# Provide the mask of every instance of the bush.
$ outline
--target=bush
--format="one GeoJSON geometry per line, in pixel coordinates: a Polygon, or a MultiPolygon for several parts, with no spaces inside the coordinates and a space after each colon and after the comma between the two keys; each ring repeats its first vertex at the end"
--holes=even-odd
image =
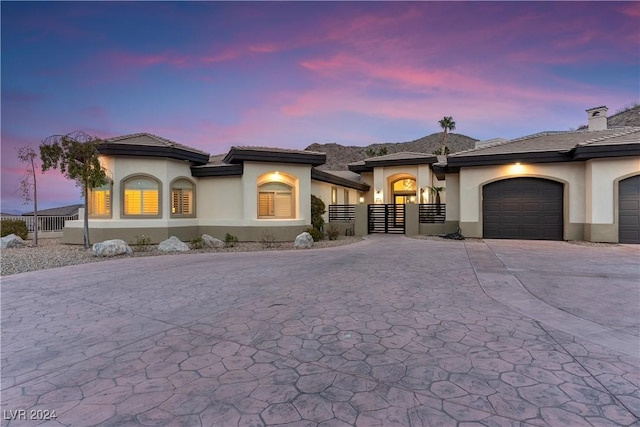
{"type": "Polygon", "coordinates": [[[274,234],[270,231],[266,230],[262,232],[261,237],[261,243],[264,248],[271,248],[275,246],[276,239],[274,234]]]}
{"type": "Polygon", "coordinates": [[[150,236],[145,235],[141,235],[139,236],[135,236],[135,242],[132,244],[136,246],[136,250],[141,251],[145,251],[149,250],[149,249],[151,242],[150,236]]]}
{"type": "Polygon", "coordinates": [[[229,233],[226,233],[225,238],[225,247],[234,247],[236,243],[238,243],[238,237],[229,233]]]}
{"type": "Polygon", "coordinates": [[[200,236],[193,238],[190,243],[191,243],[192,250],[193,249],[200,249],[204,247],[205,243],[202,237],[200,236]]]}
{"type": "Polygon", "coordinates": [[[323,233],[319,230],[315,228],[307,228],[306,232],[308,232],[312,237],[315,243],[316,242],[323,240],[323,233]]]}
{"type": "Polygon", "coordinates": [[[324,224],[324,219],[322,216],[326,211],[324,202],[319,198],[311,194],[311,226],[317,230],[322,231],[324,224]]]}
{"type": "Polygon", "coordinates": [[[330,225],[327,229],[327,235],[330,241],[331,240],[337,240],[338,237],[340,233],[339,228],[334,225],[330,225]]]}
{"type": "Polygon", "coordinates": [[[0,237],[4,237],[11,234],[14,234],[25,240],[28,238],[28,231],[27,226],[25,221],[21,220],[2,220],[0,223],[0,237]]]}

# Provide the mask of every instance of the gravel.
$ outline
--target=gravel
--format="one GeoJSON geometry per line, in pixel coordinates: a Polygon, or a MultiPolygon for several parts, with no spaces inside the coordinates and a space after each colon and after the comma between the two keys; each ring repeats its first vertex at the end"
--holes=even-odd
{"type": "MultiPolygon", "coordinates": [[[[2,249],[0,256],[0,276],[3,276],[58,267],[95,262],[101,262],[116,258],[129,257],[124,255],[116,257],[94,257],[92,250],[85,250],[83,246],[62,244],[60,239],[39,239],[38,247],[31,247],[31,241],[26,241],[28,245],[22,248],[2,249]]],[[[280,242],[272,243],[270,248],[259,242],[241,242],[232,247],[216,249],[211,248],[201,249],[192,249],[188,252],[182,252],[179,254],[190,253],[210,253],[264,251],[293,250],[293,242],[280,242]]],[[[325,248],[339,246],[358,242],[363,239],[359,237],[347,237],[341,236],[336,241],[326,240],[313,243],[313,248],[325,248]]],[[[166,252],[162,252],[157,249],[157,245],[150,245],[146,248],[131,246],[134,252],[130,257],[144,257],[172,254],[166,252]]]]}

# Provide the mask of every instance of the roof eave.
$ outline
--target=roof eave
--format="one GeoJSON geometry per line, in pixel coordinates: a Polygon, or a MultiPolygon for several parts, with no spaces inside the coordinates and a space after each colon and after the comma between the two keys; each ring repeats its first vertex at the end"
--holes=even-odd
{"type": "Polygon", "coordinates": [[[449,168],[456,168],[467,166],[484,166],[501,165],[520,162],[533,163],[544,163],[565,162],[573,160],[569,154],[556,151],[546,151],[544,152],[534,152],[512,153],[468,156],[449,156],[447,162],[449,168]]]}
{"type": "Polygon", "coordinates": [[[101,143],[98,147],[98,153],[102,155],[115,155],[145,157],[162,157],[187,161],[197,164],[206,164],[209,160],[209,154],[197,153],[174,147],[162,147],[138,145],[127,145],[115,143],[101,143]]]}
{"type": "Polygon", "coordinates": [[[238,148],[232,148],[223,159],[223,163],[236,164],[246,161],[263,162],[305,164],[316,166],[323,165],[326,161],[326,155],[322,153],[305,153],[287,152],[265,151],[260,151],[238,148]]]}
{"type": "Polygon", "coordinates": [[[313,168],[311,170],[311,179],[319,181],[342,186],[355,189],[361,191],[365,191],[365,192],[370,190],[370,186],[366,184],[362,183],[358,183],[345,178],[341,177],[313,168]]]}
{"type": "Polygon", "coordinates": [[[615,157],[634,156],[640,156],[640,143],[628,143],[630,144],[600,145],[584,145],[575,147],[572,151],[572,160],[587,160],[597,158],[615,157]]]}
{"type": "Polygon", "coordinates": [[[243,164],[229,164],[231,165],[201,166],[197,166],[191,167],[191,173],[193,177],[203,177],[226,176],[239,176],[243,175],[243,164]]]}

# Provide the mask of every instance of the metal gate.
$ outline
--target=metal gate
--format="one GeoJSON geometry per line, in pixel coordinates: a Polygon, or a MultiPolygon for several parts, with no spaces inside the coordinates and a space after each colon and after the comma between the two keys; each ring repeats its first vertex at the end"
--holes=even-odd
{"type": "Polygon", "coordinates": [[[368,233],[382,233],[405,234],[405,204],[374,204],[368,206],[368,233]]]}

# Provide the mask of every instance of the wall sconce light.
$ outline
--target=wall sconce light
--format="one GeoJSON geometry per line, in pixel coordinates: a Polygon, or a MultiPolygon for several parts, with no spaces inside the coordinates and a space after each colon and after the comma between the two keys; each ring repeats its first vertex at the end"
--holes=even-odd
{"type": "Polygon", "coordinates": [[[414,196],[410,196],[410,203],[415,204],[416,200],[416,197],[414,196]]]}
{"type": "Polygon", "coordinates": [[[359,202],[360,204],[364,204],[365,198],[362,196],[359,197],[359,202]]]}

